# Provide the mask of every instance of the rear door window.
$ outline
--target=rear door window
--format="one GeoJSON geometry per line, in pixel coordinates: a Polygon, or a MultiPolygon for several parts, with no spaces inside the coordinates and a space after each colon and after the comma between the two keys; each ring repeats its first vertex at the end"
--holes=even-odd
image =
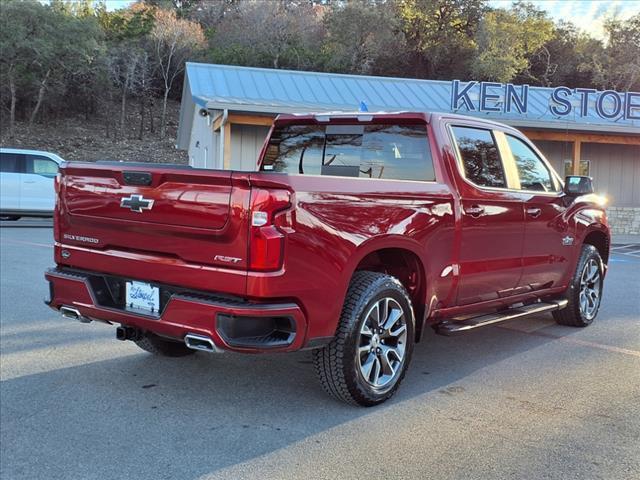
{"type": "Polygon", "coordinates": [[[465,177],[476,185],[485,187],[502,188],[507,187],[505,174],[497,146],[494,138],[492,132],[488,130],[470,127],[454,126],[452,129],[460,156],[464,170],[465,177]]]}
{"type": "Polygon", "coordinates": [[[54,161],[48,158],[43,156],[31,155],[27,155],[26,164],[26,173],[36,174],[49,177],[54,177],[58,172],[59,165],[54,161]]]}
{"type": "Polygon", "coordinates": [[[435,181],[434,167],[427,138],[426,125],[393,125],[375,124],[369,125],[288,126],[275,130],[271,138],[261,167],[261,171],[273,171],[291,174],[304,174],[382,179],[435,181]]]}
{"type": "Polygon", "coordinates": [[[24,155],[15,153],[4,153],[0,153],[0,172],[7,173],[20,173],[24,172],[24,155]]]}

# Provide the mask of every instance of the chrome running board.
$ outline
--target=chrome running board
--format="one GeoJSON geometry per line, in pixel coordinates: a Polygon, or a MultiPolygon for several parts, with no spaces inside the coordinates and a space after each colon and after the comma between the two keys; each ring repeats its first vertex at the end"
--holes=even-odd
{"type": "Polygon", "coordinates": [[[563,309],[567,306],[568,301],[565,299],[553,301],[536,303],[512,308],[502,311],[456,321],[455,319],[447,320],[436,325],[436,333],[447,336],[463,333],[468,331],[487,326],[494,325],[506,321],[535,314],[563,309]]]}

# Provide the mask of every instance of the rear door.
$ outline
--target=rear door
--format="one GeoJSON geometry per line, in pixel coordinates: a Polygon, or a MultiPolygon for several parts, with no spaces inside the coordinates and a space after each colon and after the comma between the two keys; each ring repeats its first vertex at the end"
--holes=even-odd
{"type": "Polygon", "coordinates": [[[20,194],[22,177],[21,173],[24,168],[24,155],[16,153],[2,152],[0,154],[0,210],[5,211],[14,211],[20,209],[20,194]]]}
{"type": "Polygon", "coordinates": [[[25,170],[22,175],[21,184],[21,209],[36,212],[52,212],[55,204],[54,179],[58,171],[58,163],[45,156],[37,155],[25,154],[25,170]]]}
{"type": "Polygon", "coordinates": [[[536,290],[559,286],[570,268],[570,257],[575,239],[569,234],[568,227],[564,214],[566,208],[563,201],[560,183],[543,157],[537,152],[523,139],[507,133],[505,139],[518,174],[518,183],[515,187],[520,190],[523,203],[525,222],[525,232],[523,250],[523,272],[519,285],[520,290],[536,290]]]}
{"type": "Polygon", "coordinates": [[[522,271],[522,255],[524,231],[524,215],[520,194],[509,191],[509,171],[505,169],[497,141],[497,132],[471,124],[461,123],[448,127],[455,142],[460,180],[459,190],[462,210],[461,221],[460,278],[458,289],[457,305],[464,305],[492,300],[517,294],[517,287],[522,271]]]}

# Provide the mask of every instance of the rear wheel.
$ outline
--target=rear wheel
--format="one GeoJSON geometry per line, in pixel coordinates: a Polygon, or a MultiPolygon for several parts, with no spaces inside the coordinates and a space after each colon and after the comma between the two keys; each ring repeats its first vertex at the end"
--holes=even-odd
{"type": "Polygon", "coordinates": [[[325,390],[338,399],[352,404],[371,406],[384,402],[394,394],[403,379],[412,354],[414,339],[414,318],[411,302],[402,284],[395,277],[375,272],[360,271],[355,273],[348,291],[335,337],[330,344],[314,352],[314,361],[317,373],[325,390]]]}
{"type": "Polygon", "coordinates": [[[195,353],[195,350],[188,348],[184,343],[170,340],[151,333],[147,332],[138,339],[133,341],[142,349],[156,355],[171,357],[178,357],[190,355],[195,353]]]}
{"type": "Polygon", "coordinates": [[[570,326],[583,327],[590,325],[596,317],[600,306],[603,288],[604,265],[597,249],[591,245],[583,245],[580,257],[570,286],[566,294],[568,304],[566,308],[552,313],[557,323],[570,326]]]}

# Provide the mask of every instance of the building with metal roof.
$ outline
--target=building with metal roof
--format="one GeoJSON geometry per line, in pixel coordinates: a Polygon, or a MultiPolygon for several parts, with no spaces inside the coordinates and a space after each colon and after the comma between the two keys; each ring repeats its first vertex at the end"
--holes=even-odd
{"type": "Polygon", "coordinates": [[[195,63],[187,63],[183,90],[177,148],[188,150],[191,165],[207,168],[255,169],[257,156],[273,118],[279,113],[338,111],[353,111],[365,106],[370,111],[401,111],[450,112],[487,118],[514,126],[524,131],[545,154],[560,174],[579,173],[594,177],[597,188],[607,193],[613,203],[609,214],[632,218],[615,226],[623,233],[640,233],[640,92],[597,91],[589,88],[570,89],[566,87],[548,88],[490,82],[440,81],[281,70],[195,63]]]}

